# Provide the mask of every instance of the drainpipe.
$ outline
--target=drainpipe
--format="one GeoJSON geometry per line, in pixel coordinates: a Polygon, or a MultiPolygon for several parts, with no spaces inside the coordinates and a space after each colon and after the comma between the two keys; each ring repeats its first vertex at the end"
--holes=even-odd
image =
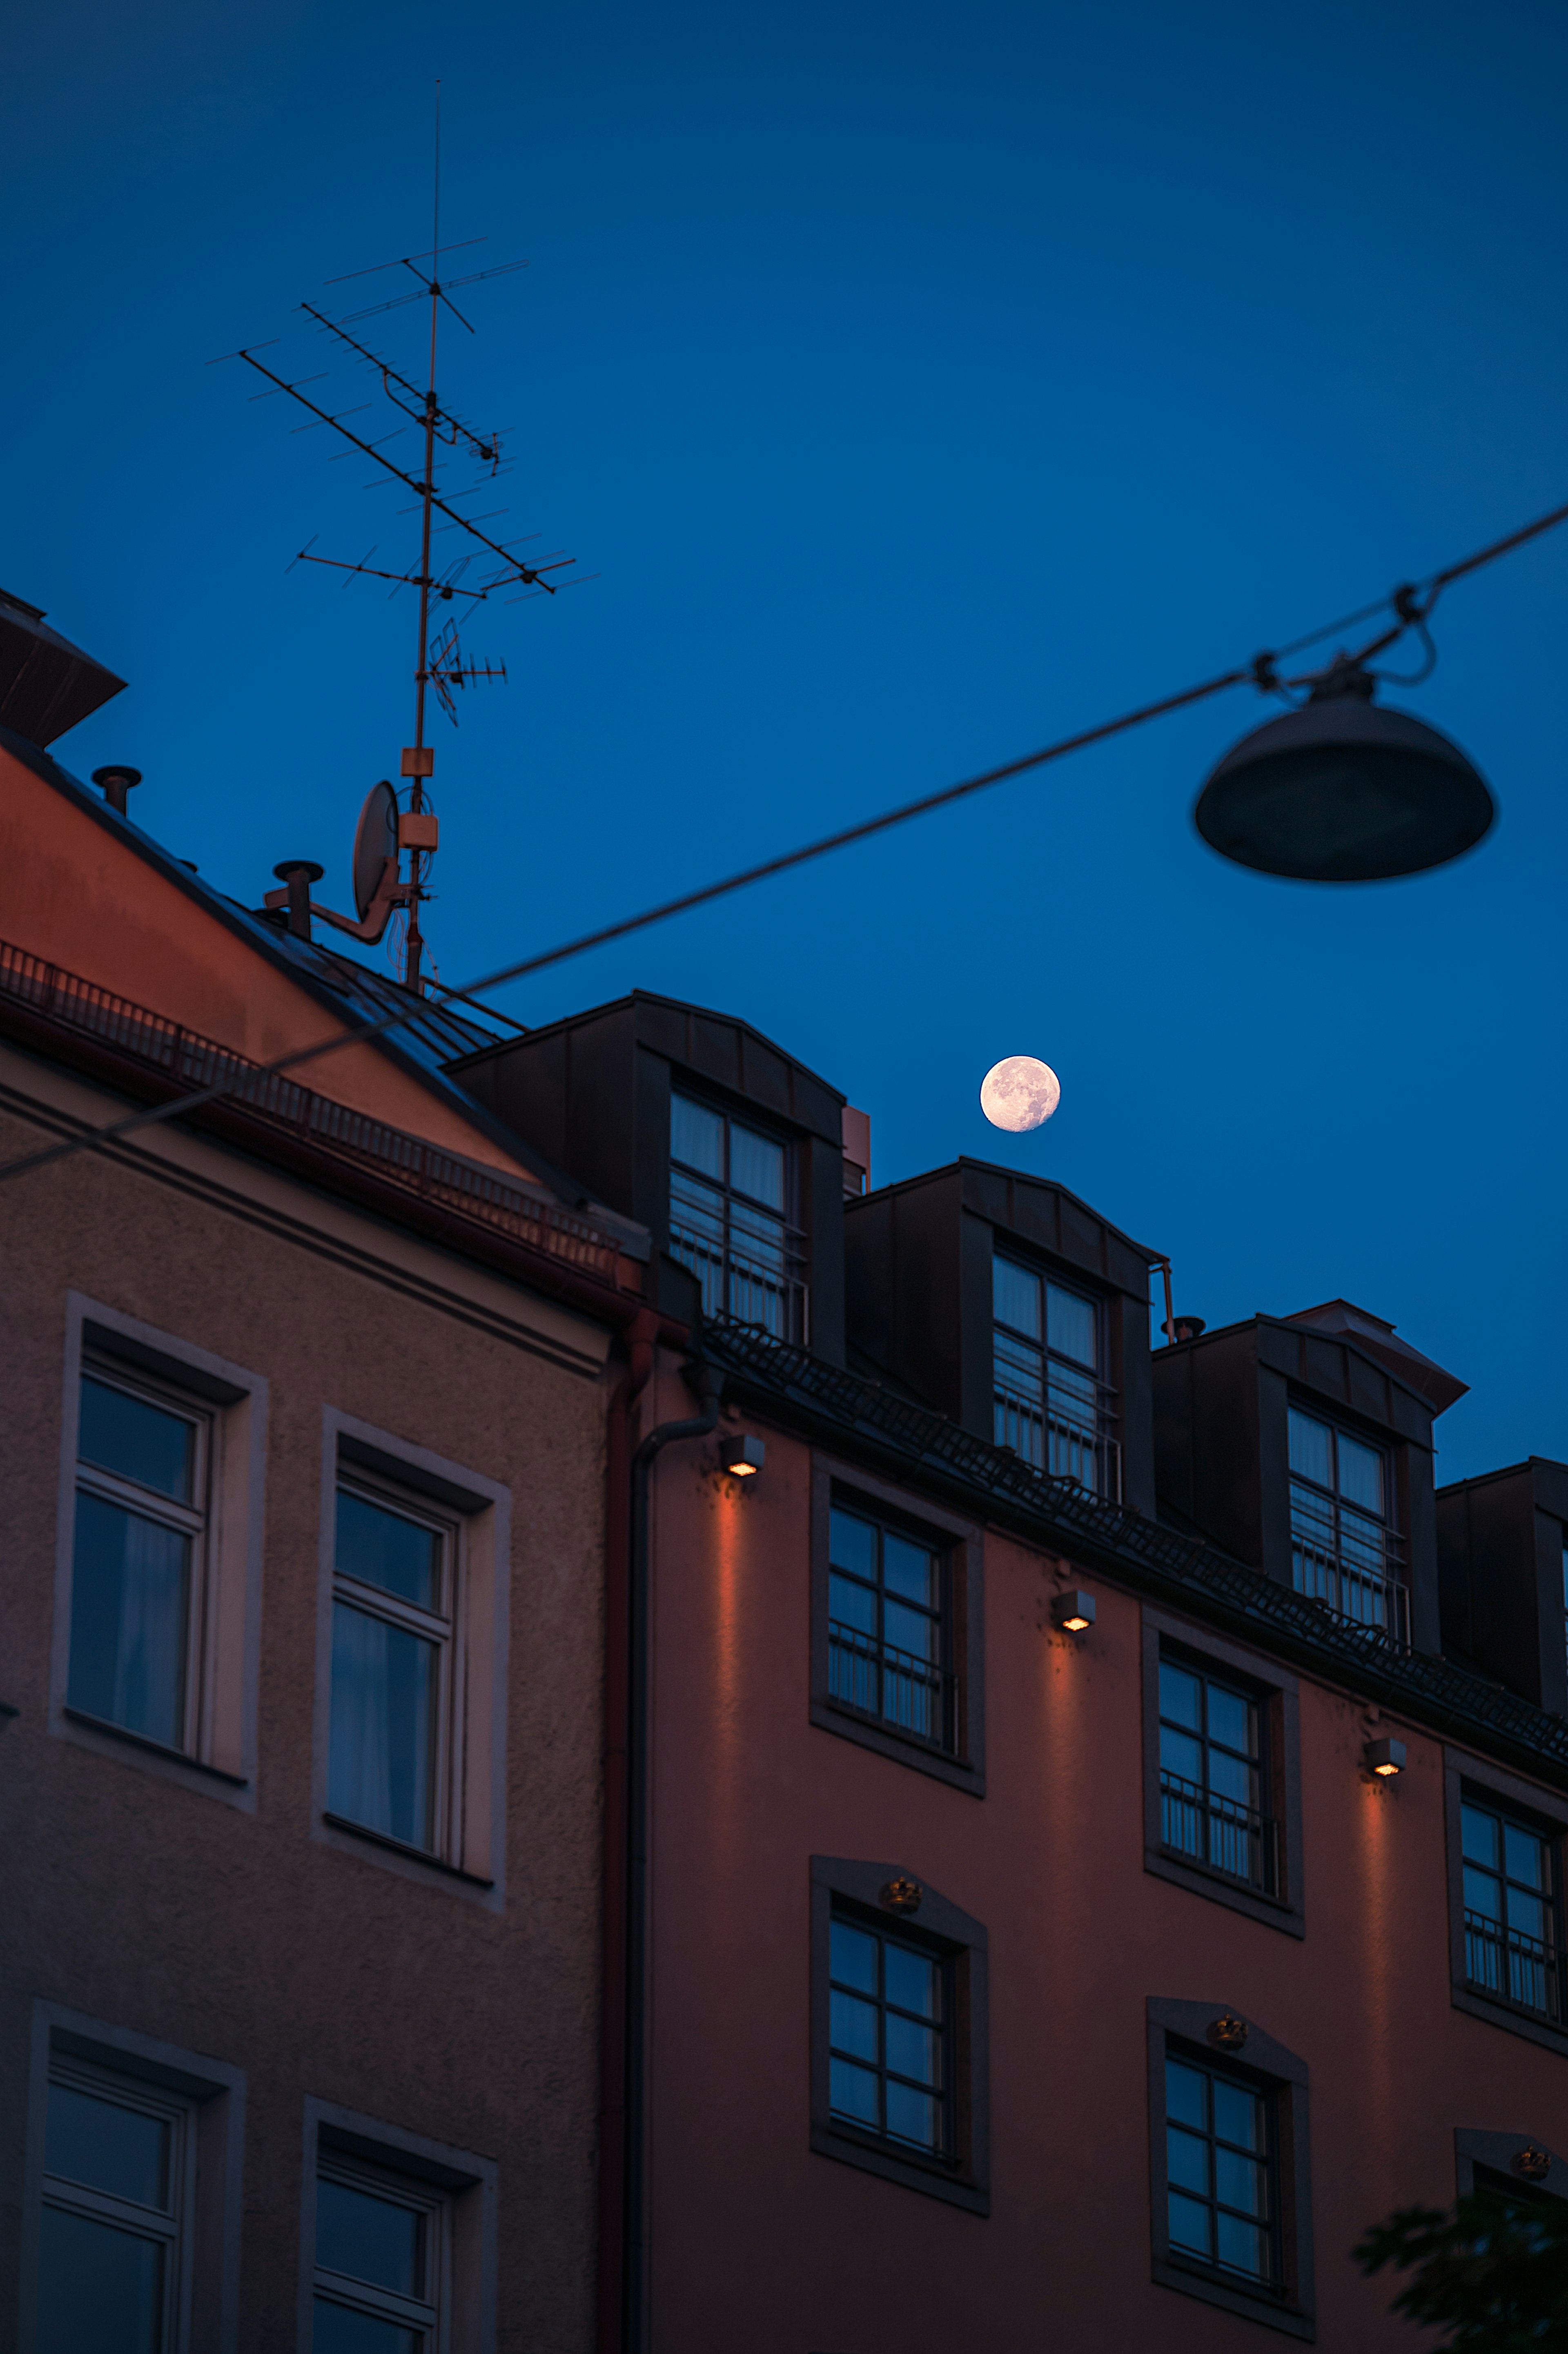
{"type": "Polygon", "coordinates": [[[723,1376],[701,1364],[694,1370],[703,1412],[658,1426],[641,1442],[631,1461],[628,1614],[626,1796],[629,1837],[624,1895],[626,1935],[624,1943],[625,2007],[624,2259],[621,2289],[622,2354],[645,2354],[647,2339],[646,2008],[650,1689],[650,1513],[652,1469],[656,1457],[672,1442],[705,1437],[717,1427],[723,1376]]]}

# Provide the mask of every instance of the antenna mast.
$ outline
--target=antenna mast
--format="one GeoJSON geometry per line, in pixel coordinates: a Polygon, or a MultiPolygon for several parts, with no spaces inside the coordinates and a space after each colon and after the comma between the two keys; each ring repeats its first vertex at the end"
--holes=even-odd
{"type": "Polygon", "coordinates": [[[418,292],[398,295],[337,321],[310,302],[300,306],[320,327],[379,373],[385,396],[423,435],[422,465],[417,476],[393,462],[381,447],[405,428],[369,440],[344,420],[357,410],[334,413],[307,397],[300,381],[290,381],[264,364],[250,346],[232,354],[268,379],[271,392],[284,393],[380,468],[416,494],[421,517],[418,570],[394,571],[371,564],[374,547],[357,564],[314,554],[313,541],[295,558],[355,573],[418,589],[414,741],[401,752],[401,773],[408,785],[408,807],[397,817],[397,853],[408,852],[408,874],[395,893],[407,910],[401,978],[408,989],[422,993],[424,941],[418,917],[440,836],[426,787],[433,773],[434,749],[426,741],[427,689],[432,686],[453,726],[458,718],[451,689],[506,678],[505,664],[464,661],[454,621],[449,620],[431,644],[431,600],[483,602],[507,588],[554,595],[558,585],[545,576],[574,561],[559,554],[528,564],[515,553],[518,543],[495,540],[478,526],[490,516],[471,517],[452,504],[472,491],[437,488],[438,444],[481,465],[492,480],[502,472],[499,434],[479,435],[440,404],[437,387],[439,323],[442,304],[471,334],[474,331],[450,298],[458,288],[527,267],[518,260],[442,281],[442,252],[462,250],[483,239],[442,249],[440,240],[440,81],[437,83],[431,251],[347,274],[352,279],[387,270],[409,270],[419,282],[418,292]],[[426,299],[430,310],[427,381],[422,390],[347,331],[359,319],[426,299]],[[459,530],[488,555],[493,568],[470,586],[462,579],[474,557],[467,554],[439,574],[432,569],[432,534],[437,528],[459,530]]]}

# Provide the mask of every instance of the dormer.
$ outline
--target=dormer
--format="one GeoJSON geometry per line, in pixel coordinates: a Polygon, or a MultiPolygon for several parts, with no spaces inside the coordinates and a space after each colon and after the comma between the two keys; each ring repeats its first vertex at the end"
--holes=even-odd
{"type": "Polygon", "coordinates": [[[1259,1317],[1162,1348],[1153,1358],[1155,1446],[1160,1508],[1233,1554],[1315,1601],[1340,1619],[1378,1631],[1404,1649],[1440,1649],[1433,1442],[1434,1417],[1465,1393],[1465,1385],[1397,1337],[1393,1326],[1343,1300],[1282,1318],[1259,1317]]]}
{"type": "MultiPolygon", "coordinates": [[[[843,1363],[842,1228],[845,1186],[843,1096],[743,1022],[710,1010],[638,992],[465,1057],[449,1066],[467,1091],[601,1201],[651,1229],[655,1251],[691,1272],[701,1287],[703,1313],[749,1322],[838,1363],[843,1363]]],[[[666,1285],[666,1304],[683,1313],[691,1287],[681,1278],[666,1285]]]]}
{"type": "Polygon", "coordinates": [[[1437,1490],[1436,1505],[1444,1649],[1533,1703],[1562,1716],[1568,1711],[1568,1464],[1533,1457],[1524,1463],[1458,1482],[1437,1490]]]}
{"type": "Polygon", "coordinates": [[[881,1189],[847,1204],[844,1218],[847,1318],[852,1361],[859,1369],[890,1381],[979,1437],[1012,1447],[1036,1468],[1152,1514],[1153,1468],[1150,1373],[1149,1270],[1155,1258],[1063,1187],[990,1164],[963,1159],[952,1166],[881,1189]]]}

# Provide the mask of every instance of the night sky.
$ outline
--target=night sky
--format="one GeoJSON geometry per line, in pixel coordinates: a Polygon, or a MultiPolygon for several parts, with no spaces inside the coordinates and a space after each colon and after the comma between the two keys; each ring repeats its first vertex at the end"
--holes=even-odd
{"type": "MultiPolygon", "coordinates": [[[[511,428],[503,523],[599,577],[553,600],[477,610],[463,646],[511,673],[435,728],[443,844],[427,932],[443,979],[463,978],[1248,659],[1568,499],[1563,256],[1568,17],[1549,5],[1014,5],[1004,0],[512,7],[291,0],[131,8],[58,0],[11,26],[6,133],[8,525],[0,578],[132,684],[56,750],[78,775],[113,757],[146,771],[132,815],[222,889],[255,905],[282,855],[318,857],[340,906],[357,804],[410,737],[414,603],[287,561],[313,533],[323,553],[412,561],[408,504],[232,367],[204,363],[253,339],[302,375],[329,365],[293,309],[332,277],[429,244],[432,84],[445,88],[444,233],[531,267],[472,292],[477,335],[448,337],[442,389],[476,423],[511,428]]],[[[1189,823],[1206,768],[1270,708],[1248,689],[508,992],[502,1002],[530,1023],[643,986],[743,1015],[870,1110],[877,1182],[970,1153],[1058,1179],[1175,1264],[1179,1306],[1217,1322],[1350,1297],[1473,1384],[1441,1425],[1440,1479],[1568,1449],[1563,1249],[1565,530],[1451,592],[1438,617],[1439,668],[1405,703],[1460,740],[1494,784],[1501,821],[1469,860],[1422,880],[1330,891],[1253,877],[1213,858],[1189,823]],[[1062,1110],[1033,1138],[991,1131],[976,1099],[989,1064],[1026,1051],[1061,1073],[1062,1110]]],[[[398,365],[418,360],[418,314],[366,324],[398,365]]],[[[338,368],[319,389],[341,406],[378,397],[369,378],[338,368]]]]}

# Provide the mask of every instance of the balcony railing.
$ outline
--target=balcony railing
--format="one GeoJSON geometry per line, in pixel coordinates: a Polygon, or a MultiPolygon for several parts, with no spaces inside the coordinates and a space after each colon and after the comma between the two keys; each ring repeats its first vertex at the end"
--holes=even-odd
{"type": "Polygon", "coordinates": [[[1382,1568],[1314,1540],[1297,1522],[1292,1533],[1293,1581],[1296,1590],[1351,1625],[1382,1634],[1400,1649],[1408,1650],[1411,1645],[1408,1590],[1396,1566],[1386,1559],[1382,1568]]]}
{"type": "Polygon", "coordinates": [[[953,1679],[931,1662],[898,1649],[842,1622],[829,1620],[829,1691],[832,1699],[945,1751],[953,1747],[953,1679]]]}
{"type": "Polygon", "coordinates": [[[1469,1985],[1534,2016],[1560,2025],[1563,2018],[1563,1957],[1552,1946],[1487,1916],[1467,1910],[1465,1914],[1466,1976],[1469,1985]]]}
{"type": "Polygon", "coordinates": [[[758,1327],[782,1341],[809,1344],[808,1299],[803,1235],[780,1225],[778,1248],[747,1249],[733,1226],[726,1241],[694,1218],[683,1218],[679,1204],[671,1204],[670,1254],[696,1275],[701,1285],[704,1318],[727,1317],[741,1324],[758,1327]]]}
{"type": "Polygon", "coordinates": [[[1252,1888],[1273,1895],[1278,1889],[1277,1825],[1271,1819],[1163,1768],[1160,1775],[1162,1844],[1168,1851],[1252,1888]]]}
{"type": "Polygon", "coordinates": [[[1120,1449],[1110,1427],[1115,1393],[1107,1388],[1099,1420],[1063,1413],[1055,1401],[1043,1403],[1037,1393],[1027,1394],[998,1380],[994,1394],[994,1442],[1012,1448],[1025,1462],[1053,1477],[1069,1479],[1095,1493],[1118,1502],[1121,1491],[1120,1449]]]}

